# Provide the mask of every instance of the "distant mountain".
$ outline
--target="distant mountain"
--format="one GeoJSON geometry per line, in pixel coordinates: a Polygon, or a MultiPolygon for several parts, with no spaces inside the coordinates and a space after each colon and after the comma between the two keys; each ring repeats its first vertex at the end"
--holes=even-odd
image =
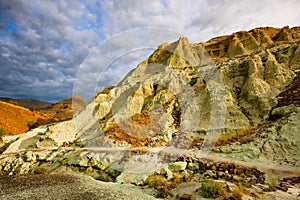
{"type": "Polygon", "coordinates": [[[0,97],[0,101],[11,103],[27,108],[31,109],[32,110],[39,109],[50,106],[52,104],[49,102],[39,100],[31,99],[17,99],[4,97],[0,97]]]}

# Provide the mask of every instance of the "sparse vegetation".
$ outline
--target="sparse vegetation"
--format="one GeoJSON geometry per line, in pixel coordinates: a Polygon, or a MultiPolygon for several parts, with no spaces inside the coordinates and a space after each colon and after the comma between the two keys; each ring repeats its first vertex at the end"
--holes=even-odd
{"type": "Polygon", "coordinates": [[[163,175],[159,175],[155,174],[156,175],[152,175],[148,177],[146,182],[147,182],[149,186],[156,189],[160,191],[165,188],[166,188],[167,184],[167,180],[166,179],[163,175]]]}
{"type": "Polygon", "coordinates": [[[175,172],[173,175],[172,184],[173,187],[177,187],[182,181],[181,177],[179,173],[175,172]]]}
{"type": "Polygon", "coordinates": [[[244,187],[240,185],[239,186],[232,189],[233,196],[239,200],[241,200],[244,195],[250,195],[250,192],[244,187]]]}
{"type": "Polygon", "coordinates": [[[45,174],[47,171],[47,169],[41,166],[38,166],[34,168],[34,174],[45,174]]]}
{"type": "Polygon", "coordinates": [[[202,182],[201,187],[201,192],[203,197],[208,198],[215,198],[219,196],[223,193],[223,184],[221,183],[215,183],[215,182],[211,180],[211,181],[202,182]]]}
{"type": "Polygon", "coordinates": [[[66,165],[67,163],[67,159],[65,157],[61,162],[62,165],[66,165]]]}
{"type": "Polygon", "coordinates": [[[277,183],[278,185],[278,181],[276,175],[277,174],[272,173],[274,172],[269,171],[265,174],[267,174],[267,179],[268,179],[267,181],[269,185],[270,190],[274,190],[275,192],[276,188],[277,183]]]}
{"type": "Polygon", "coordinates": [[[178,172],[174,172],[173,177],[171,180],[167,180],[166,176],[165,175],[157,174],[153,174],[147,177],[146,184],[150,187],[156,189],[159,193],[160,194],[156,197],[162,197],[164,198],[169,195],[171,190],[174,188],[178,187],[182,182],[187,180],[188,181],[185,176],[186,175],[183,175],[178,172]]]}
{"type": "Polygon", "coordinates": [[[11,100],[10,99],[9,103],[14,105],[18,105],[18,102],[11,100]]]}
{"type": "Polygon", "coordinates": [[[232,193],[233,195],[236,199],[241,200],[243,196],[242,190],[241,192],[237,186],[237,188],[233,188],[232,193]]]}
{"type": "Polygon", "coordinates": [[[27,124],[27,125],[29,129],[33,129],[37,127],[38,125],[36,121],[29,121],[27,124]]]}
{"type": "Polygon", "coordinates": [[[252,140],[251,137],[252,134],[254,133],[255,127],[251,128],[240,129],[236,130],[229,133],[225,133],[220,135],[216,144],[217,145],[224,145],[235,141],[240,140],[241,143],[246,143],[252,140]]]}
{"type": "Polygon", "coordinates": [[[34,111],[36,111],[36,107],[37,106],[33,105],[29,107],[29,110],[34,111]]]}
{"type": "Polygon", "coordinates": [[[0,138],[4,136],[5,134],[6,136],[6,131],[5,127],[0,127],[0,138]]]}

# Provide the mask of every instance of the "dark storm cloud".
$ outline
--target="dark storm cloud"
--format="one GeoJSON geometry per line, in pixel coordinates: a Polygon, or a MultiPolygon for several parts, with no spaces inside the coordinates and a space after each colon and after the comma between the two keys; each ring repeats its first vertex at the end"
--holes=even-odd
{"type": "Polygon", "coordinates": [[[72,89],[75,75],[80,64],[93,46],[100,40],[96,33],[97,29],[81,28],[90,23],[95,23],[95,16],[91,15],[86,17],[84,13],[86,8],[81,2],[73,1],[72,5],[62,1],[56,2],[48,1],[50,2],[40,1],[35,2],[14,0],[12,1],[1,1],[0,5],[1,21],[1,36],[0,74],[2,75],[0,79],[0,96],[21,97],[35,98],[53,101],[65,98],[72,95],[72,89]]]}
{"type": "MultiPolygon", "coordinates": [[[[216,36],[227,34],[243,29],[248,30],[258,26],[270,26],[281,27],[287,25],[294,26],[299,25],[300,13],[298,9],[300,5],[300,1],[294,0],[285,1],[277,0],[272,1],[266,0],[247,0],[243,1],[233,0],[202,0],[198,1],[188,0],[183,1],[177,0],[126,0],[97,1],[89,0],[53,0],[49,1],[3,0],[0,4],[0,96],[34,98],[52,101],[57,101],[72,95],[74,82],[78,71],[85,58],[98,43],[107,40],[111,37],[133,28],[158,27],[171,29],[183,35],[191,37],[192,41],[196,42],[204,41],[216,36]]],[[[86,87],[97,87],[88,81],[94,79],[99,80],[98,89],[111,84],[115,84],[123,78],[138,62],[143,60],[152,51],[130,54],[120,57],[118,49],[126,48],[131,45],[137,43],[143,44],[143,40],[150,37],[140,36],[134,36],[117,42],[111,46],[104,47],[106,51],[112,54],[111,58],[119,58],[108,68],[101,65],[101,58],[90,59],[82,77],[82,95],[85,96],[84,92],[86,87]],[[99,72],[104,71],[102,78],[98,76],[99,72]]],[[[170,42],[175,39],[165,35],[156,33],[153,37],[160,43],[164,41],[170,42]]]]}

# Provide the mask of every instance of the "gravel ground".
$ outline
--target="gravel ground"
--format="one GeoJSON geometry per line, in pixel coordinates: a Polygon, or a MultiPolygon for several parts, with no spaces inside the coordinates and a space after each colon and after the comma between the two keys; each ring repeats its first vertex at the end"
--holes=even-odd
{"type": "Polygon", "coordinates": [[[87,176],[79,175],[57,174],[42,174],[44,175],[8,176],[0,176],[0,200],[16,200],[20,199],[25,200],[38,200],[42,199],[49,200],[79,200],[84,199],[88,200],[92,199],[111,200],[117,199],[124,200],[147,200],[156,199],[144,193],[140,190],[131,186],[112,184],[114,183],[108,183],[97,181],[87,176]]]}

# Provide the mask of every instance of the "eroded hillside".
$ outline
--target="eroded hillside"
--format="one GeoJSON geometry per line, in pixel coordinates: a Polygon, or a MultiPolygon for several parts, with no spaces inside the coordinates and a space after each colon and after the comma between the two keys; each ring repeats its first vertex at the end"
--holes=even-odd
{"type": "Polygon", "coordinates": [[[41,127],[17,136],[3,137],[1,145],[0,174],[19,174],[67,172],[82,173],[93,177],[98,180],[134,184],[149,189],[151,194],[157,197],[171,198],[202,198],[205,193],[201,189],[210,179],[214,183],[220,183],[227,196],[223,192],[221,198],[264,198],[295,199],[299,198],[300,149],[299,132],[300,109],[299,102],[300,39],[299,27],[292,28],[286,27],[280,29],[267,27],[255,29],[248,32],[244,31],[213,39],[205,43],[191,44],[184,37],[171,44],[166,43],[159,46],[157,50],[127,75],[117,86],[106,88],[98,92],[90,104],[71,120],[41,127]],[[190,196],[186,197],[182,190],[190,196]]]}

